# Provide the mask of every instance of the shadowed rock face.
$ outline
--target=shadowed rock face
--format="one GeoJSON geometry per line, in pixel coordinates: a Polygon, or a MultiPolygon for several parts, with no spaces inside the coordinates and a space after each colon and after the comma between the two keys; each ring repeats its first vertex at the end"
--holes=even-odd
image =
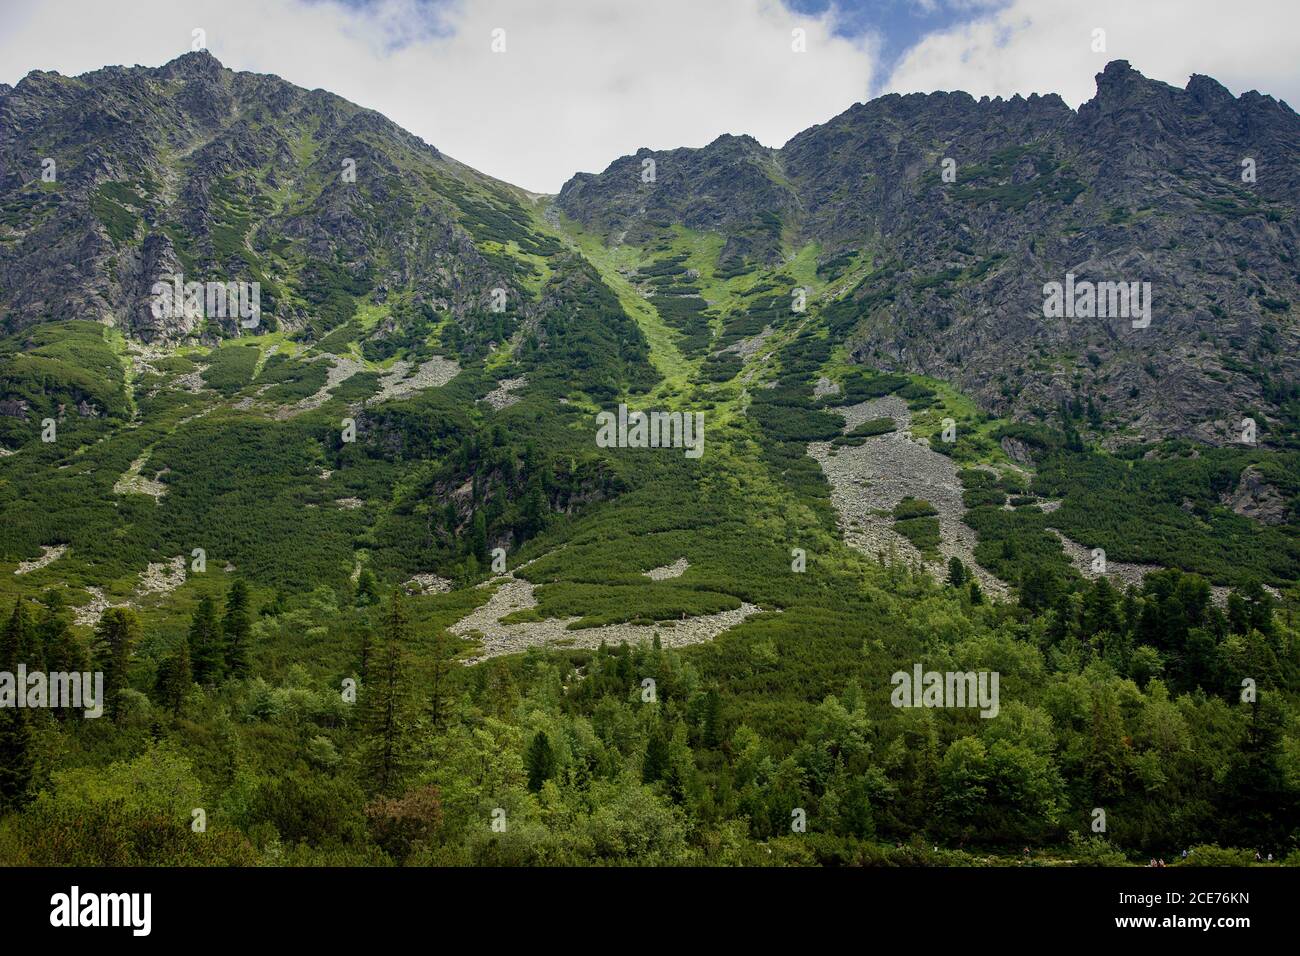
{"type": "Polygon", "coordinates": [[[1278,419],[1300,383],[1300,336],[1294,316],[1299,297],[1300,118],[1285,104],[1253,91],[1236,98],[1211,78],[1195,75],[1183,90],[1145,78],[1121,60],[1097,76],[1097,95],[1075,113],[1056,95],[976,100],[964,93],[890,95],[858,106],[770,151],[748,138],[724,137],[702,149],[641,153],[618,160],[600,175],[580,174],[564,186],[557,202],[566,215],[617,240],[642,243],[674,224],[722,232],[728,239],[720,262],[743,258],[770,265],[808,241],[820,243],[823,262],[846,250],[868,254],[875,268],[834,308],[833,334],[847,341],[856,360],[884,368],[921,372],[954,381],[996,413],[1020,417],[1091,399],[1099,415],[1128,440],[1176,435],[1218,443],[1230,441],[1243,409],[1256,408],[1278,419]],[[1043,318],[1044,284],[1064,281],[1067,271],[1083,281],[1151,282],[1152,324],[1135,330],[1129,317],[1043,318]],[[643,159],[655,159],[656,184],[640,181],[643,159]],[[941,176],[944,158],[955,161],[955,182],[941,176]],[[1243,181],[1246,159],[1253,160],[1254,182],[1243,181]]]}

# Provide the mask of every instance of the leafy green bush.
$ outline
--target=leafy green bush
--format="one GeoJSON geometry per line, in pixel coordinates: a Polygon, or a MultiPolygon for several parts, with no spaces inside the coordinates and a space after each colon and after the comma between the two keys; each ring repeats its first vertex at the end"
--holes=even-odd
{"type": "Polygon", "coordinates": [[[1254,855],[1250,850],[1219,846],[1215,844],[1202,844],[1190,848],[1187,857],[1181,860],[1177,865],[1193,867],[1241,867],[1250,866],[1255,862],[1254,855]]]}

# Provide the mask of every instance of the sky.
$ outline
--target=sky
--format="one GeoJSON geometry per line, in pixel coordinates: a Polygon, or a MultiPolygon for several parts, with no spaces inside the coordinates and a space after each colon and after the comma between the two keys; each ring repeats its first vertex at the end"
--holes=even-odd
{"type": "Polygon", "coordinates": [[[552,193],[577,171],[597,172],[639,147],[704,146],[723,133],[746,134],[777,148],[795,134],[881,93],[962,89],[978,97],[1057,92],[1073,107],[1093,96],[1096,75],[1111,59],[1126,59],[1145,75],[1182,87],[1193,72],[1212,75],[1236,94],[1256,88],[1300,108],[1300,0],[820,0],[0,0],[0,82],[13,84],[34,68],[75,75],[109,65],[162,65],[200,42],[228,68],[275,74],[306,88],[323,88],[385,115],[461,162],[529,190],[552,193]]]}

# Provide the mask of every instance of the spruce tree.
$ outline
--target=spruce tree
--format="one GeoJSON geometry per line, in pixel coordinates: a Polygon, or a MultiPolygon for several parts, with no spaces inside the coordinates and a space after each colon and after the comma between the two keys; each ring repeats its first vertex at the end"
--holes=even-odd
{"type": "Polygon", "coordinates": [[[368,568],[364,568],[358,576],[357,590],[355,603],[356,607],[368,607],[379,603],[380,597],[378,585],[374,573],[368,568]]]}
{"type": "Polygon", "coordinates": [[[155,695],[158,701],[174,714],[179,714],[184,702],[185,697],[193,683],[192,669],[188,641],[182,641],[176,651],[160,664],[155,681],[155,695]]]}
{"type": "Polygon", "coordinates": [[[1222,826],[1231,840],[1239,845],[1283,845],[1288,839],[1298,810],[1295,790],[1287,784],[1285,738],[1285,712],[1273,695],[1258,696],[1250,705],[1245,737],[1237,751],[1230,756],[1219,798],[1222,826]]]}
{"type": "Polygon", "coordinates": [[[707,748],[716,748],[720,742],[720,698],[716,689],[711,688],[705,695],[703,703],[701,738],[701,744],[707,748]]]}
{"type": "Polygon", "coordinates": [[[0,637],[0,670],[15,673],[19,664],[25,664],[29,670],[43,670],[43,664],[34,660],[34,647],[35,637],[29,615],[22,598],[17,598],[0,637]]]}
{"type": "Polygon", "coordinates": [[[502,658],[496,657],[489,663],[486,688],[490,712],[499,718],[505,719],[515,705],[518,695],[518,689],[507,665],[502,658]]]}
{"type": "Polygon", "coordinates": [[[452,653],[448,635],[444,629],[438,627],[434,632],[433,646],[431,702],[430,712],[434,728],[441,728],[446,721],[448,706],[448,679],[452,666],[452,653]]]}
{"type": "Polygon", "coordinates": [[[1271,594],[1264,589],[1258,580],[1250,580],[1241,591],[1248,605],[1248,626],[1271,638],[1275,635],[1275,626],[1273,616],[1275,601],[1271,594]]]}
{"type": "Polygon", "coordinates": [[[544,731],[539,730],[534,736],[526,755],[525,761],[528,775],[528,786],[530,791],[535,792],[540,791],[544,783],[555,775],[557,767],[556,756],[544,731]]]}
{"type": "Polygon", "coordinates": [[[644,756],[642,768],[642,783],[651,784],[663,778],[669,767],[669,747],[668,742],[660,728],[656,727],[651,733],[649,738],[644,756]]]}
{"type": "Polygon", "coordinates": [[[51,589],[44,597],[44,606],[37,626],[38,640],[44,650],[46,668],[55,672],[81,672],[87,670],[88,664],[86,649],[71,631],[69,614],[65,610],[62,593],[51,589]]]}
{"type": "Polygon", "coordinates": [[[24,710],[0,707],[0,813],[19,808],[26,802],[34,763],[27,714],[24,710]]]}
{"type": "Polygon", "coordinates": [[[104,692],[106,712],[115,718],[118,714],[120,692],[127,687],[130,657],[139,635],[140,625],[135,613],[128,608],[110,608],[104,612],[95,630],[95,668],[104,673],[104,692]]]}
{"type": "Polygon", "coordinates": [[[1092,637],[1103,632],[1114,634],[1122,628],[1119,609],[1119,594],[1106,577],[1102,576],[1096,579],[1086,591],[1083,604],[1082,627],[1085,636],[1092,637]]]}
{"type": "Polygon", "coordinates": [[[372,634],[369,626],[361,626],[359,633],[358,659],[358,674],[360,683],[364,685],[369,680],[369,671],[372,655],[372,634]]]}
{"type": "Polygon", "coordinates": [[[1248,604],[1235,589],[1229,595],[1227,601],[1227,615],[1231,634],[1245,634],[1250,628],[1250,614],[1248,604]]]}
{"type": "Polygon", "coordinates": [[[544,528],[549,511],[541,476],[534,472],[529,478],[522,505],[520,522],[522,539],[529,539],[540,533],[544,528]]]}
{"type": "Polygon", "coordinates": [[[225,663],[214,603],[210,596],[203,596],[192,618],[188,639],[194,679],[198,684],[215,684],[221,679],[225,663]]]}
{"type": "Polygon", "coordinates": [[[24,618],[21,597],[15,600],[12,612],[6,619],[4,626],[0,633],[0,671],[15,673],[20,659],[20,650],[21,636],[24,618]]]}
{"type": "Polygon", "coordinates": [[[960,588],[964,586],[967,577],[964,563],[958,557],[954,556],[950,558],[948,566],[948,584],[956,588],[960,588]]]}
{"type": "Polygon", "coordinates": [[[222,622],[222,634],[224,642],[224,659],[229,675],[235,679],[246,677],[249,671],[249,645],[251,637],[251,615],[248,585],[241,579],[237,579],[232,585],[227,596],[225,615],[222,622]]]}
{"type": "Polygon", "coordinates": [[[473,518],[470,544],[471,554],[480,565],[488,563],[490,559],[485,516],[482,511],[476,511],[473,518]]]}
{"type": "Polygon", "coordinates": [[[1128,745],[1118,699],[1111,687],[1105,687],[1092,695],[1092,725],[1088,748],[1083,757],[1083,771],[1092,788],[1092,799],[1099,801],[1118,798],[1123,795],[1126,770],[1128,745]]]}
{"type": "Polygon", "coordinates": [[[408,711],[405,657],[403,647],[407,637],[407,620],[399,589],[393,589],[385,616],[382,644],[371,665],[372,677],[362,688],[363,729],[366,739],[362,749],[361,762],[365,778],[374,791],[390,796],[398,790],[407,760],[411,729],[408,711]]]}

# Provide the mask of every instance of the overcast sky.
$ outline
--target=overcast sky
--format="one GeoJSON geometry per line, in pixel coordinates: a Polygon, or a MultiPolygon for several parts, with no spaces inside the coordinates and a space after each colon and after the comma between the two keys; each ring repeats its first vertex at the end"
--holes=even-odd
{"type": "Polygon", "coordinates": [[[843,0],[389,0],[0,0],[0,82],[15,83],[33,68],[75,75],[107,65],[159,65],[190,49],[194,29],[205,30],[207,48],[229,68],[272,73],[307,88],[324,88],[384,114],[450,155],[496,177],[538,192],[555,192],[575,171],[597,171],[637,147],[702,146],[723,133],[748,133],[770,146],[880,93],[963,89],[977,96],[1059,92],[1073,107],[1093,96],[1095,75],[1109,59],[1125,58],[1147,75],[1182,87],[1192,72],[1213,75],[1237,94],[1254,88],[1300,106],[1300,0],[843,0]],[[504,30],[504,52],[492,51],[495,30],[504,30]],[[804,30],[805,52],[794,51],[794,30],[804,30]],[[1105,52],[1094,51],[1096,29],[1105,30],[1105,52]]]}

